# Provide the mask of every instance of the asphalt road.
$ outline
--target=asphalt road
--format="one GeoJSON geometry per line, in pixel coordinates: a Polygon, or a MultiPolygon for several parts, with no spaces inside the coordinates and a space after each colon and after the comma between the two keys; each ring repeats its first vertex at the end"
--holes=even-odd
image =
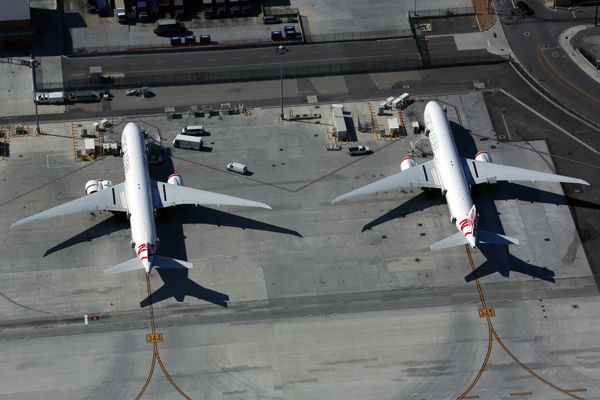
{"type": "MultiPolygon", "coordinates": [[[[159,74],[211,70],[245,68],[270,68],[280,65],[280,57],[275,51],[276,47],[262,47],[258,48],[240,48],[216,50],[155,53],[151,54],[121,55],[109,55],[105,56],[65,58],[62,64],[64,79],[81,79],[91,66],[102,66],[103,74],[108,75],[120,74],[133,75],[159,74]]],[[[392,40],[349,42],[289,46],[284,61],[286,66],[302,66],[351,60],[362,61],[373,59],[378,60],[393,58],[417,59],[420,55],[413,39],[396,39],[392,40]]]]}
{"type": "MultiPolygon", "coordinates": [[[[519,10],[513,9],[513,0],[499,0],[495,3],[508,40],[514,54],[520,62],[541,85],[567,104],[588,116],[594,118],[600,110],[600,97],[597,90],[598,84],[586,74],[572,61],[558,43],[558,38],[562,32],[574,26],[593,23],[595,7],[584,7],[577,11],[569,12],[557,12],[549,10],[538,2],[527,2],[537,15],[529,17],[522,16],[519,10]]],[[[588,138],[595,146],[600,145],[600,141],[594,137],[588,138]]]]}

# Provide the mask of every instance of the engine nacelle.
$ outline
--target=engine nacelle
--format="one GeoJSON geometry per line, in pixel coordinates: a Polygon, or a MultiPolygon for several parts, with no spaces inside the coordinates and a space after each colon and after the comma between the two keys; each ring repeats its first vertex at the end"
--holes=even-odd
{"type": "Polygon", "coordinates": [[[417,165],[417,164],[413,158],[411,157],[405,157],[401,162],[401,171],[404,171],[417,165]]]}
{"type": "Polygon", "coordinates": [[[486,152],[480,152],[476,154],[475,159],[476,160],[481,162],[485,162],[490,163],[492,162],[491,156],[486,152]]]}
{"type": "Polygon", "coordinates": [[[107,189],[112,186],[113,186],[113,182],[101,179],[94,179],[90,181],[88,181],[85,185],[85,193],[88,194],[96,193],[97,191],[107,189]]]}
{"type": "Polygon", "coordinates": [[[89,195],[96,192],[100,190],[106,189],[113,186],[113,182],[108,180],[104,180],[98,179],[100,180],[92,180],[88,181],[85,185],[85,191],[87,195],[89,195]]]}
{"type": "Polygon", "coordinates": [[[167,181],[167,183],[174,185],[180,186],[184,186],[183,180],[181,176],[177,174],[174,174],[170,175],[167,181]]]}

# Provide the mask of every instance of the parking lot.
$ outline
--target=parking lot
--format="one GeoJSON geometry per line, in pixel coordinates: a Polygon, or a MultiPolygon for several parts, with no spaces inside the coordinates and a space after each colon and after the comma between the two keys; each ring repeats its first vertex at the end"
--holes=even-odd
{"type": "MultiPolygon", "coordinates": [[[[303,33],[318,41],[331,40],[340,40],[344,33],[379,31],[410,30],[407,12],[415,8],[412,1],[397,2],[388,0],[374,4],[369,4],[356,0],[347,1],[332,1],[309,3],[302,1],[292,1],[289,7],[298,9],[303,22],[303,33]]],[[[116,16],[101,17],[97,14],[88,14],[81,2],[74,0],[67,0],[65,5],[66,21],[70,36],[72,52],[115,51],[137,48],[171,46],[169,38],[159,38],[153,32],[153,24],[134,23],[118,24],[116,16]]],[[[187,35],[210,35],[213,43],[230,44],[239,44],[251,42],[272,42],[270,31],[282,31],[284,25],[289,25],[285,17],[283,24],[263,25],[260,9],[255,9],[253,17],[241,18],[207,19],[199,12],[195,18],[182,21],[187,30],[187,35]]],[[[442,0],[435,3],[435,9],[464,8],[471,6],[471,2],[464,0],[442,0]]],[[[302,32],[296,17],[292,24],[297,27],[297,32],[302,32]]],[[[269,7],[269,3],[265,2],[265,7],[269,7]]]]}

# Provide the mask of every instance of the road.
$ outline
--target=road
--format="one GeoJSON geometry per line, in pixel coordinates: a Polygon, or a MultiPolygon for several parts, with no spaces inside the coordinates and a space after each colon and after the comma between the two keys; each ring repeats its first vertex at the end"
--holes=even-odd
{"type": "MultiPolygon", "coordinates": [[[[579,25],[593,23],[594,19],[594,7],[585,7],[573,12],[558,12],[549,10],[540,3],[536,2],[528,3],[535,12],[535,16],[529,17],[521,16],[519,10],[513,9],[513,0],[500,0],[495,2],[506,35],[514,54],[520,62],[541,85],[567,104],[586,115],[592,117],[597,116],[600,109],[600,97],[598,93],[598,83],[592,79],[579,68],[559,45],[558,39],[562,32],[574,26],[579,25]]],[[[598,147],[600,140],[595,137],[589,137],[590,143],[598,147]]]]}
{"type": "MultiPolygon", "coordinates": [[[[259,48],[249,48],[143,54],[112,55],[93,57],[64,58],[63,63],[63,79],[81,79],[91,66],[102,66],[103,74],[108,75],[122,74],[133,75],[162,74],[194,71],[245,68],[270,68],[280,65],[280,57],[275,51],[275,47],[263,47],[259,48]]],[[[286,66],[302,66],[352,60],[363,61],[371,59],[378,60],[389,58],[417,59],[419,55],[416,45],[412,39],[396,39],[392,40],[349,42],[289,46],[284,61],[286,66]]]]}

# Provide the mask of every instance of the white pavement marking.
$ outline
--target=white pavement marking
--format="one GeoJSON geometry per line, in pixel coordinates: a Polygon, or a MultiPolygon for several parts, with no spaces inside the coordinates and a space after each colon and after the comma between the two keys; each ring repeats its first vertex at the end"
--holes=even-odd
{"type": "Polygon", "coordinates": [[[509,140],[512,140],[509,130],[507,126],[507,124],[503,113],[501,113],[501,117],[502,117],[504,123],[505,129],[507,133],[509,140]]]}
{"type": "Polygon", "coordinates": [[[86,315],[84,315],[84,319],[85,325],[88,325],[88,316],[86,315]]]}

